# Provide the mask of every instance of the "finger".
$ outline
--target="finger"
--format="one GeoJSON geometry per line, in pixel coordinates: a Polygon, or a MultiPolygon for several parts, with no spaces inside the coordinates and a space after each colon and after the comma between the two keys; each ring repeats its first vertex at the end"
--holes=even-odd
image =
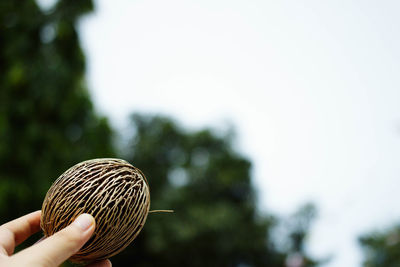
{"type": "Polygon", "coordinates": [[[104,260],[92,263],[86,266],[87,267],[112,267],[111,261],[107,259],[108,260],[104,260]]]}
{"type": "Polygon", "coordinates": [[[22,263],[25,263],[30,266],[37,266],[51,267],[59,265],[77,252],[91,236],[93,234],[95,227],[95,220],[90,214],[82,214],[70,225],[62,230],[47,238],[33,246],[22,251],[13,256],[15,258],[22,263]]]}
{"type": "Polygon", "coordinates": [[[19,218],[0,226],[0,253],[7,255],[11,255],[14,252],[14,248],[25,240],[30,236],[40,230],[40,221],[41,211],[36,211],[29,214],[19,218]]]}

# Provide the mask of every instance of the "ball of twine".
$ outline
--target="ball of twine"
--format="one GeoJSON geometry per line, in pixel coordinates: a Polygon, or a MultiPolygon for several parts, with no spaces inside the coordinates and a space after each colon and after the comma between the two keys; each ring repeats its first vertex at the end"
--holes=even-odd
{"type": "Polygon", "coordinates": [[[69,225],[82,213],[89,213],[96,219],[96,228],[92,238],[75,254],[69,260],[76,263],[85,263],[105,259],[117,254],[129,245],[137,236],[143,227],[149,212],[150,204],[150,196],[148,183],[143,173],[137,168],[122,159],[93,159],[78,164],[70,168],[55,181],[47,193],[42,208],[41,227],[46,237],[50,236],[69,225]]]}

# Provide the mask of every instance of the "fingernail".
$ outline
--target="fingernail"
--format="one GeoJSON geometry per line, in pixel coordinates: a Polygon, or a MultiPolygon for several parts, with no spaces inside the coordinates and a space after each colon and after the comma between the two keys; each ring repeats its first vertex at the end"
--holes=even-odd
{"type": "Polygon", "coordinates": [[[94,223],[94,220],[92,216],[88,214],[82,214],[72,223],[76,225],[84,231],[88,230],[94,223]]]}

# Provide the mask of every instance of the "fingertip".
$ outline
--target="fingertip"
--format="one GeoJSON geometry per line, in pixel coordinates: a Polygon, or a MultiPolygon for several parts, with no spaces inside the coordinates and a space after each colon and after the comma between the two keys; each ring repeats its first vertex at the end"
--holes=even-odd
{"type": "Polygon", "coordinates": [[[80,215],[74,220],[73,224],[77,226],[80,230],[85,231],[86,231],[93,227],[94,229],[95,225],[95,221],[94,217],[89,214],[85,213],[80,215]]]}

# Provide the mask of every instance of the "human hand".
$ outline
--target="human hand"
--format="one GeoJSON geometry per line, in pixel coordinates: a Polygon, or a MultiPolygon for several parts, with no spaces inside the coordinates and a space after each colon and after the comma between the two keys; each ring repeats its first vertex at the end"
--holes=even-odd
{"type": "MultiPolygon", "coordinates": [[[[95,221],[93,217],[88,214],[82,214],[70,225],[62,230],[36,244],[13,255],[15,247],[21,243],[34,233],[40,230],[40,219],[41,211],[36,211],[7,223],[0,226],[0,266],[15,267],[29,266],[30,267],[54,267],[58,266],[74,254],[87,242],[94,232],[95,226],[95,221]]],[[[112,263],[108,260],[103,260],[89,265],[88,267],[110,267],[112,263]]]]}

